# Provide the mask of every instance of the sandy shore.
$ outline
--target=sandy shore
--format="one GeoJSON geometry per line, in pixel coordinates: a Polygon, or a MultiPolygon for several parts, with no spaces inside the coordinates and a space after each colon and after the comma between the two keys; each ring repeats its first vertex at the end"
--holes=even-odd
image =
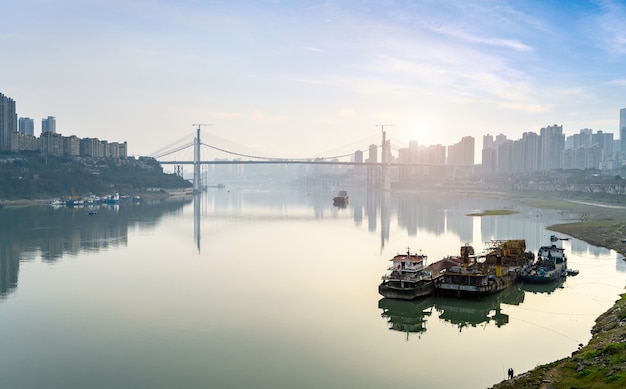
{"type": "Polygon", "coordinates": [[[31,199],[9,200],[0,200],[0,204],[4,207],[21,207],[34,206],[45,205],[51,202],[54,199],[31,199]]]}

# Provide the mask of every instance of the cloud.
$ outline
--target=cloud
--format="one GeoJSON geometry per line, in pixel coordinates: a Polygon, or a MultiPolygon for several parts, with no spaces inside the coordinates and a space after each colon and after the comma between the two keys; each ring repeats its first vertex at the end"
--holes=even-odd
{"type": "Polygon", "coordinates": [[[497,38],[487,38],[474,35],[463,30],[457,27],[447,26],[442,27],[432,26],[433,25],[427,27],[434,32],[466,42],[483,44],[485,45],[502,47],[521,52],[528,52],[534,49],[530,46],[516,40],[497,38]]]}
{"type": "Polygon", "coordinates": [[[500,104],[501,109],[502,108],[520,111],[532,113],[541,113],[545,112],[550,111],[551,105],[545,104],[547,105],[536,103],[520,103],[508,102],[504,102],[500,104]]]}
{"type": "Polygon", "coordinates": [[[608,41],[608,53],[617,54],[621,55],[626,54],[626,31],[624,28],[624,21],[626,18],[626,7],[622,4],[618,2],[610,0],[599,0],[597,3],[601,11],[599,23],[603,32],[605,33],[605,40],[608,41]]]}
{"type": "Polygon", "coordinates": [[[611,80],[606,83],[606,84],[610,85],[614,85],[619,86],[626,87],[626,79],[614,79],[616,80],[611,80]]]}

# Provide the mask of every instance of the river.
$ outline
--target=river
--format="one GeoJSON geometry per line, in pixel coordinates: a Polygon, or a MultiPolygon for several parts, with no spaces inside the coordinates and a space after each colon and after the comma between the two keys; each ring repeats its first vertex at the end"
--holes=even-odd
{"type": "Polygon", "coordinates": [[[581,273],[549,288],[518,284],[498,294],[476,301],[431,297],[411,302],[382,299],[376,289],[393,256],[408,249],[427,254],[430,262],[458,253],[460,246],[468,242],[479,251],[492,239],[524,239],[532,252],[551,241],[545,226],[578,218],[576,214],[536,209],[508,200],[432,192],[410,193],[381,193],[352,189],[347,208],[332,206],[333,192],[291,188],[236,187],[210,190],[195,198],[101,206],[95,216],[82,209],[39,207],[0,209],[0,387],[5,388],[400,388],[486,388],[506,378],[508,367],[519,373],[566,356],[590,339],[590,330],[596,317],[613,305],[625,286],[626,263],[618,253],[573,239],[558,241],[565,249],[570,266],[581,273]],[[512,215],[473,217],[467,214],[488,209],[509,209],[519,212],[512,215]]]}

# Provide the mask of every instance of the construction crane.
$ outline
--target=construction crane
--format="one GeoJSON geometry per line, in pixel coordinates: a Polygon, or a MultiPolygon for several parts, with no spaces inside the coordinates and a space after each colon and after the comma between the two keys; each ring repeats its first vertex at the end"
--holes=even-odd
{"type": "Polygon", "coordinates": [[[198,127],[198,131],[202,126],[213,126],[213,124],[193,124],[191,125],[195,127],[196,126],[198,127]]]}

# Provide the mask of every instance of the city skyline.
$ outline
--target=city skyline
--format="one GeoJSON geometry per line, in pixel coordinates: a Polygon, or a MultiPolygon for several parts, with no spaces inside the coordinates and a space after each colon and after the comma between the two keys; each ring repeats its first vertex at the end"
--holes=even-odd
{"type": "Polygon", "coordinates": [[[459,1],[397,3],[327,2],[214,2],[210,4],[162,1],[89,3],[59,0],[50,2],[26,1],[5,5],[0,30],[1,67],[0,84],[3,93],[17,101],[17,116],[35,118],[56,117],[58,133],[128,140],[129,155],[147,155],[194,131],[193,123],[213,123],[209,132],[276,157],[316,157],[380,133],[379,124],[394,124],[386,130],[394,138],[426,145],[452,145],[468,134],[476,139],[476,155],[480,155],[483,134],[503,134],[512,140],[555,124],[563,127],[563,134],[572,135],[585,128],[620,135],[620,109],[625,106],[626,79],[623,74],[626,39],[620,22],[626,17],[626,8],[618,1],[574,1],[566,3],[485,1],[469,4],[459,1]]]}
{"type": "MultiPolygon", "coordinates": [[[[472,136],[466,135],[459,142],[448,145],[421,145],[415,140],[409,142],[407,148],[400,144],[394,144],[382,133],[382,145],[370,144],[366,149],[357,149],[352,156],[352,161],[363,162],[363,153],[367,152],[367,162],[376,162],[379,153],[381,160],[415,163],[419,162],[449,164],[460,166],[483,165],[480,174],[508,173],[567,168],[612,170],[621,168],[624,158],[624,137],[615,141],[613,132],[595,131],[589,128],[581,129],[577,134],[567,135],[563,132],[563,126],[555,125],[544,127],[537,133],[532,131],[526,132],[519,139],[510,139],[502,133],[495,136],[488,134],[483,135],[481,152],[476,154],[476,139],[472,136]],[[396,151],[396,155],[392,154],[392,149],[396,151]]],[[[33,136],[33,119],[20,116],[18,125],[15,101],[0,92],[0,151],[39,151],[47,154],[77,156],[126,157],[128,148],[126,142],[120,147],[120,143],[90,138],[80,139],[75,135],[65,136],[56,133],[56,118],[51,116],[42,120],[40,137],[33,136]],[[95,147],[94,140],[100,145],[95,147]]],[[[180,144],[170,144],[158,152],[190,149],[189,144],[180,149],[180,144]]],[[[209,147],[224,151],[216,146],[213,142],[229,141],[209,134],[211,138],[209,147]]],[[[624,129],[624,119],[626,108],[621,108],[620,113],[620,134],[624,129]]],[[[230,152],[243,145],[231,144],[230,152]]],[[[203,124],[196,124],[198,132],[203,124]]],[[[201,137],[206,145],[206,134],[201,137]]]]}

